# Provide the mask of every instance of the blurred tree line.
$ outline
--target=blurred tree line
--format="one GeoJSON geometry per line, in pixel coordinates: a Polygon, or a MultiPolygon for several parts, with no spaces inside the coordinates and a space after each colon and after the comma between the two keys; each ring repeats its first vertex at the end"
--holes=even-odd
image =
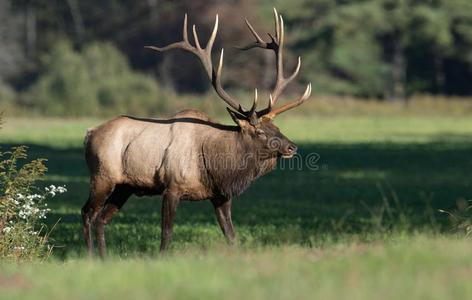
{"type": "Polygon", "coordinates": [[[270,88],[275,78],[272,53],[260,50],[241,52],[233,47],[252,41],[242,18],[247,17],[260,33],[273,31],[271,7],[276,6],[285,18],[288,68],[293,67],[299,54],[303,59],[300,83],[311,81],[317,94],[321,93],[395,100],[404,99],[415,93],[458,95],[472,95],[472,0],[293,0],[289,1],[219,0],[202,1],[124,0],[0,0],[0,102],[4,105],[16,105],[47,114],[100,114],[103,109],[114,112],[156,111],[158,95],[175,91],[182,93],[205,93],[210,88],[206,77],[196,58],[178,51],[160,55],[142,47],[146,45],[161,45],[181,39],[183,14],[189,12],[189,24],[196,23],[201,40],[206,40],[213,25],[215,13],[220,14],[220,28],[214,54],[223,46],[226,50],[224,77],[226,86],[233,89],[270,88]]]}
{"type": "Polygon", "coordinates": [[[308,77],[312,77],[317,87],[335,93],[345,93],[363,96],[375,96],[390,99],[402,99],[414,93],[468,95],[472,92],[472,1],[467,0],[298,0],[296,5],[286,3],[284,10],[291,31],[294,36],[292,46],[303,54],[310,66],[308,77]]]}

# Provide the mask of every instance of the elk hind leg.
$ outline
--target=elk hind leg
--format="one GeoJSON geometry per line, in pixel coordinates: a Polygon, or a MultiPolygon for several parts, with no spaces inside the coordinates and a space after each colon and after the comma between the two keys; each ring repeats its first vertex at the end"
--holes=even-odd
{"type": "Polygon", "coordinates": [[[161,240],[160,251],[163,252],[167,249],[170,242],[172,236],[173,226],[173,221],[176,213],[177,207],[180,201],[180,195],[170,192],[165,192],[163,196],[161,215],[162,215],[161,226],[161,240]]]}
{"type": "Polygon", "coordinates": [[[90,257],[93,253],[93,242],[92,233],[93,225],[98,214],[102,209],[107,199],[112,192],[114,187],[114,185],[102,180],[92,180],[91,185],[90,192],[88,200],[82,209],[83,229],[84,238],[85,240],[89,255],[90,257]]]}
{"type": "Polygon", "coordinates": [[[131,188],[125,185],[117,185],[112,193],[108,198],[104,207],[100,212],[97,217],[94,223],[95,227],[96,238],[98,246],[99,255],[104,258],[106,254],[105,225],[109,223],[113,217],[122,207],[131,195],[132,195],[133,191],[131,188]]]}

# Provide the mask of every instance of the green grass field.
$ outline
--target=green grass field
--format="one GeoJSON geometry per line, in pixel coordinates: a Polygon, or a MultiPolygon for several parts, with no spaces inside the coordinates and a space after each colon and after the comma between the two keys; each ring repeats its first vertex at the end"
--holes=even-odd
{"type": "Polygon", "coordinates": [[[234,203],[233,218],[240,242],[236,250],[226,247],[209,202],[184,203],[179,207],[170,256],[158,256],[160,229],[160,198],[132,198],[107,228],[107,239],[112,258],[104,262],[87,260],[81,234],[80,209],[87,197],[88,174],[83,157],[82,140],[86,128],[99,124],[99,120],[25,119],[7,118],[0,135],[2,148],[18,144],[28,144],[31,158],[47,157],[49,170],[46,184],[66,184],[70,191],[49,203],[53,209],[48,220],[51,224],[61,220],[52,234],[56,248],[50,262],[14,265],[0,262],[0,298],[63,299],[90,299],[131,298],[135,299],[174,298],[214,299],[218,298],[333,299],[399,299],[471,299],[472,286],[467,282],[472,274],[471,241],[463,235],[451,233],[447,217],[437,211],[453,207],[458,199],[472,197],[472,187],[469,175],[472,168],[472,120],[469,113],[449,114],[396,113],[390,114],[341,114],[331,113],[282,118],[277,123],[284,133],[298,144],[302,161],[312,153],[319,155],[315,168],[290,169],[284,166],[260,179],[234,203]]]}

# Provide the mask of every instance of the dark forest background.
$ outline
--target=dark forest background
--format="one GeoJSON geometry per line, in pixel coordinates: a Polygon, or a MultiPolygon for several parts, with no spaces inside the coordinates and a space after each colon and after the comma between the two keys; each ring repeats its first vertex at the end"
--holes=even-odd
{"type": "MultiPolygon", "coordinates": [[[[303,58],[299,83],[312,82],[314,93],[361,98],[374,98],[384,101],[403,101],[416,94],[472,96],[472,0],[293,0],[289,1],[217,0],[208,1],[116,0],[0,0],[0,102],[3,107],[49,115],[101,115],[105,109],[109,112],[151,113],[159,109],[158,103],[177,97],[210,93],[208,81],[198,61],[191,55],[179,51],[160,54],[144,49],[144,45],[163,45],[181,39],[183,16],[187,11],[190,25],[196,23],[202,40],[206,40],[213,25],[215,13],[220,15],[220,30],[214,50],[215,56],[223,46],[226,50],[224,85],[236,92],[248,91],[255,87],[267,90],[273,84],[275,71],[272,54],[259,50],[241,52],[233,47],[253,41],[244,23],[244,16],[261,32],[273,32],[272,7],[276,6],[284,18],[286,26],[286,38],[287,68],[293,68],[299,55],[303,58]]],[[[293,90],[302,89],[294,85],[293,90]]]]}

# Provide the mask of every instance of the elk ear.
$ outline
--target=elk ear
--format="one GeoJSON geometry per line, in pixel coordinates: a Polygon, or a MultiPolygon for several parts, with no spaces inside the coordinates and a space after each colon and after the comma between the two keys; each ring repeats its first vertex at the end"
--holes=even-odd
{"type": "Polygon", "coordinates": [[[232,119],[239,127],[243,128],[247,127],[247,126],[249,123],[246,118],[246,117],[239,114],[240,113],[235,112],[228,108],[227,109],[227,110],[232,119]]]}

